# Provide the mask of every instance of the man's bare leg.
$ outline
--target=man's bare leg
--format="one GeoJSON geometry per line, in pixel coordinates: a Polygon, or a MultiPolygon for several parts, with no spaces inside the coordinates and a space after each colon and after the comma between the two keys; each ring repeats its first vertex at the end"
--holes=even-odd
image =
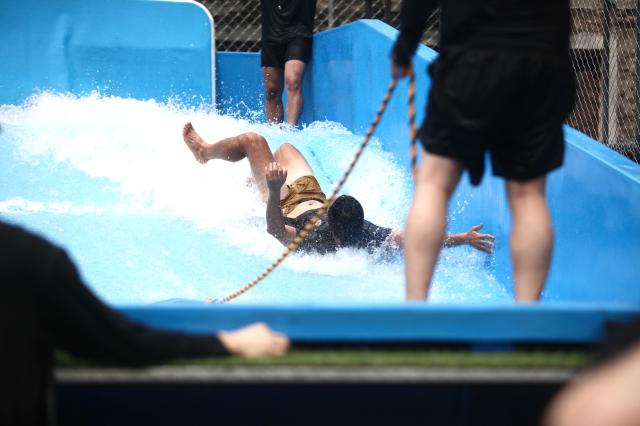
{"type": "Polygon", "coordinates": [[[282,68],[268,67],[262,67],[263,80],[265,85],[266,107],[266,121],[280,123],[283,121],[283,111],[282,98],[284,74],[282,68]]]}
{"type": "Polygon", "coordinates": [[[296,126],[302,111],[303,104],[302,85],[306,65],[303,61],[291,59],[285,63],[284,73],[285,85],[287,92],[286,115],[286,120],[289,125],[296,126]]]}
{"type": "Polygon", "coordinates": [[[547,204],[545,193],[546,176],[526,182],[508,181],[507,186],[508,197],[512,215],[511,248],[512,261],[514,270],[516,300],[521,302],[538,300],[548,273],[553,243],[553,227],[547,204]]]}
{"type": "Polygon", "coordinates": [[[427,296],[439,252],[445,239],[447,210],[449,200],[459,181],[462,168],[458,162],[449,158],[432,154],[426,154],[419,172],[413,203],[408,216],[405,232],[405,262],[406,296],[407,300],[424,300],[427,296]]]}
{"type": "Polygon", "coordinates": [[[204,141],[196,131],[191,123],[187,123],[183,129],[183,138],[186,144],[193,153],[197,161],[203,164],[212,159],[219,159],[232,162],[236,162],[248,157],[253,177],[263,196],[266,200],[268,193],[265,176],[267,165],[275,160],[265,138],[258,134],[253,132],[240,134],[240,135],[221,140],[213,144],[209,144],[204,141]]]}
{"type": "Polygon", "coordinates": [[[288,143],[284,143],[274,152],[275,161],[279,163],[284,170],[287,170],[287,177],[285,185],[289,185],[300,177],[304,176],[313,175],[313,170],[302,154],[292,145],[288,143]]]}

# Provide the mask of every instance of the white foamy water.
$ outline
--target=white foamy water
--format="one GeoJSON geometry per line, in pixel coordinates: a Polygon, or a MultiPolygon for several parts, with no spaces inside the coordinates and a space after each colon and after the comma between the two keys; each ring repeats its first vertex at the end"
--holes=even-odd
{"type": "MultiPolygon", "coordinates": [[[[21,106],[0,106],[0,160],[7,165],[0,174],[0,216],[40,231],[69,249],[95,290],[112,302],[147,303],[172,298],[203,299],[206,295],[221,296],[246,284],[284,250],[281,245],[265,232],[265,207],[254,188],[246,184],[251,172],[247,160],[234,163],[216,160],[204,165],[197,163],[182,141],[181,132],[184,123],[190,120],[204,139],[210,143],[251,130],[265,136],[273,150],[289,141],[306,156],[325,192],[329,194],[351,160],[361,140],[336,123],[315,122],[301,130],[283,128],[215,114],[210,111],[187,109],[155,102],[97,96],[79,97],[42,93],[21,106]]],[[[292,255],[270,281],[240,298],[248,302],[400,301],[403,296],[403,268],[399,259],[381,262],[362,252],[344,250],[329,256],[292,255]]],[[[408,173],[373,140],[342,192],[356,196],[364,207],[366,218],[382,227],[401,228],[412,196],[408,173]]],[[[465,259],[465,269],[474,273],[485,269],[485,256],[462,247],[442,258],[443,275],[449,282],[461,259],[465,259]]],[[[470,290],[476,298],[494,299],[499,286],[486,273],[477,284],[470,283],[460,294],[449,298],[450,288],[440,292],[437,278],[433,294],[435,299],[468,300],[470,290]]]]}

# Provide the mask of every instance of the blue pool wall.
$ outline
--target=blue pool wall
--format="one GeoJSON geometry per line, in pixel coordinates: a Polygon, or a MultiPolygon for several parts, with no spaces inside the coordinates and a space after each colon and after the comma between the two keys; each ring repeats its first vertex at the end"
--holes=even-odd
{"type": "Polygon", "coordinates": [[[211,17],[204,7],[194,2],[185,2],[150,0],[27,0],[13,1],[7,0],[0,3],[0,104],[18,104],[38,90],[46,90],[86,95],[94,91],[107,95],[164,101],[173,100],[192,105],[210,104],[216,99],[212,79],[214,61],[211,17]]]}
{"type": "MultiPolygon", "coordinates": [[[[640,184],[638,166],[578,132],[567,127],[567,160],[565,166],[551,176],[549,187],[550,203],[556,225],[556,250],[545,298],[549,303],[522,306],[498,304],[448,305],[417,304],[306,306],[201,306],[174,306],[119,307],[130,316],[153,325],[195,331],[237,327],[260,319],[297,340],[398,340],[591,342],[599,338],[607,321],[625,318],[637,313],[639,300],[637,288],[640,184]]],[[[29,0],[22,2],[0,2],[0,104],[20,104],[36,90],[52,90],[83,95],[95,90],[107,95],[160,100],[178,99],[194,106],[211,104],[215,99],[219,110],[261,119],[264,101],[258,53],[218,53],[212,62],[211,17],[199,6],[188,3],[141,0],[52,0],[45,3],[29,0]],[[217,63],[215,88],[210,77],[217,63]]],[[[306,104],[302,119],[306,123],[316,120],[336,120],[355,132],[364,133],[389,83],[388,54],[397,32],[379,21],[360,21],[314,36],[314,57],[304,82],[306,104]]],[[[487,173],[483,186],[471,189],[465,177],[454,199],[469,203],[462,214],[452,213],[452,230],[459,231],[481,222],[498,237],[496,255],[487,259],[495,274],[509,286],[510,276],[508,249],[509,215],[502,182],[487,173]]],[[[408,135],[406,111],[406,82],[402,82],[377,132],[386,150],[393,152],[400,163],[408,164],[408,135]]],[[[437,54],[421,45],[416,58],[418,121],[422,120],[429,81],[424,69],[437,54]]]]}
{"type": "MultiPolygon", "coordinates": [[[[548,183],[549,204],[555,226],[555,245],[551,270],[543,300],[586,302],[640,303],[640,170],[640,166],[574,129],[567,126],[564,131],[567,149],[564,167],[551,174],[548,183]]],[[[317,34],[314,38],[313,59],[304,81],[305,108],[301,119],[307,123],[317,120],[337,121],[356,133],[365,133],[390,82],[389,53],[397,34],[396,30],[378,20],[363,20],[317,34]]],[[[450,232],[461,232],[478,223],[484,223],[484,229],[496,235],[496,251],[490,262],[494,274],[512,293],[509,248],[510,217],[503,181],[493,176],[489,166],[485,174],[483,185],[473,188],[465,176],[452,202],[450,232]],[[457,203],[468,203],[463,213],[456,215],[457,203]]],[[[258,53],[218,53],[218,90],[220,98],[252,102],[251,107],[261,108],[263,93],[258,53]]],[[[399,163],[409,164],[407,113],[406,101],[407,83],[402,81],[376,132],[386,150],[393,152],[399,163]]],[[[430,82],[425,68],[438,55],[433,50],[421,45],[414,61],[417,89],[417,122],[422,122],[430,82]]]]}

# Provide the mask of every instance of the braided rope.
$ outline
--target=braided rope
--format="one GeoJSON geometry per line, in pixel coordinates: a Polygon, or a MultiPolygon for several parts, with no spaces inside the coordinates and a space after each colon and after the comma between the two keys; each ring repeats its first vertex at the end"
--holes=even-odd
{"type": "MultiPolygon", "coordinates": [[[[291,244],[288,245],[283,253],[267,268],[259,275],[248,284],[236,291],[220,299],[207,298],[207,303],[225,303],[236,298],[254,287],[266,277],[288,257],[300,244],[303,240],[312,230],[317,222],[333,202],[347,180],[368,144],[384,113],[397,85],[397,79],[394,78],[391,82],[383,100],[380,105],[374,119],[368,129],[364,139],[349,166],[336,186],[330,196],[318,210],[312,218],[296,236],[291,244]]],[[[415,127],[414,123],[415,117],[414,99],[415,89],[415,82],[413,68],[411,65],[408,70],[409,80],[409,119],[411,131],[412,149],[412,167],[415,167],[415,127]]]]}
{"type": "Polygon", "coordinates": [[[417,146],[416,148],[417,131],[415,123],[415,74],[412,66],[409,67],[408,74],[409,78],[408,97],[408,113],[410,136],[410,146],[411,166],[414,182],[417,177],[417,146]]]}

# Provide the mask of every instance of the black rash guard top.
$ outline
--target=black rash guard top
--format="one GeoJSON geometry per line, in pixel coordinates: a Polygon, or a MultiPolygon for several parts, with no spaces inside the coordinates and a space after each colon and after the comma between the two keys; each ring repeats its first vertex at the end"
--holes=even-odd
{"type": "MultiPolygon", "coordinates": [[[[334,252],[339,248],[331,233],[326,212],[315,225],[313,229],[298,247],[298,250],[309,253],[313,253],[324,254],[334,252]]],[[[392,232],[390,228],[381,227],[365,220],[363,226],[363,230],[360,238],[355,248],[360,249],[365,249],[371,253],[385,243],[392,232]]],[[[285,217],[285,224],[294,227],[298,233],[315,214],[318,209],[314,209],[305,212],[295,218],[289,218],[285,217]]]]}
{"type": "Polygon", "coordinates": [[[280,43],[289,41],[295,38],[311,38],[313,34],[314,20],[316,5],[316,0],[261,0],[262,41],[280,43]]]}
{"type": "Polygon", "coordinates": [[[394,47],[392,55],[395,62],[400,65],[408,65],[416,49],[424,30],[425,20],[439,2],[441,6],[440,29],[441,34],[440,51],[443,53],[449,50],[470,49],[512,49],[520,51],[527,50],[551,53],[568,57],[570,28],[570,10],[568,0],[441,0],[403,0],[401,14],[400,35],[394,47]]]}
{"type": "Polygon", "coordinates": [[[215,335],[191,335],[175,332],[155,330],[133,322],[100,302],[82,282],[78,272],[64,251],[42,239],[19,228],[0,223],[0,425],[44,425],[52,423],[53,415],[46,407],[51,407],[52,353],[55,347],[77,356],[110,364],[141,366],[176,358],[213,356],[229,354],[215,335]]]}

